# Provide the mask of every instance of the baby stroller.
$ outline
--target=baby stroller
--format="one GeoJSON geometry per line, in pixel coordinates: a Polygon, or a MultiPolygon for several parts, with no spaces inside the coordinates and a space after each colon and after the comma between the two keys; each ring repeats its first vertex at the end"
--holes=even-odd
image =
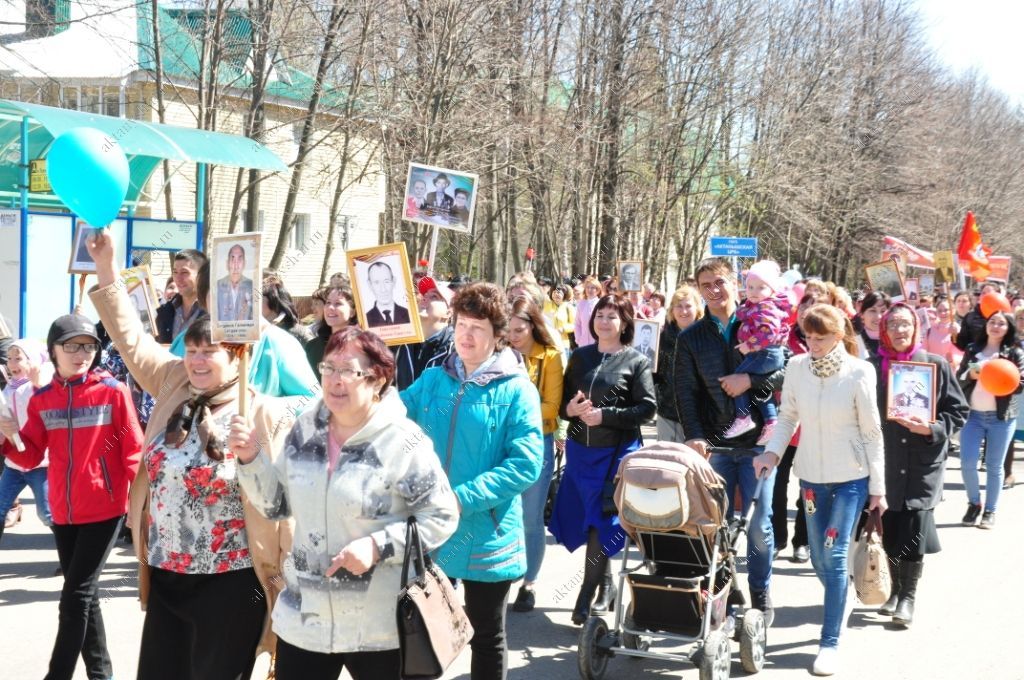
{"type": "MultiPolygon", "coordinates": [[[[732,639],[739,641],[741,665],[749,673],[758,673],[764,665],[767,628],[761,611],[747,608],[742,594],[736,584],[736,546],[739,536],[745,532],[764,481],[759,481],[753,502],[742,518],[731,526],[726,516],[727,502],[723,481],[704,458],[688,447],[670,442],[655,442],[623,457],[618,471],[615,498],[621,524],[629,537],[622,553],[613,626],[594,614],[585,622],[579,636],[578,667],[584,680],[599,680],[605,676],[609,658],[619,655],[691,662],[698,667],[700,680],[721,680],[730,677],[732,639]],[[683,653],[650,651],[651,637],[686,647],[683,653]],[[631,596],[627,611],[622,610],[623,581],[628,583],[631,596]],[[642,560],[630,567],[630,543],[639,550],[642,560]]],[[[756,455],[753,451],[729,450],[734,455],[756,455]]]]}

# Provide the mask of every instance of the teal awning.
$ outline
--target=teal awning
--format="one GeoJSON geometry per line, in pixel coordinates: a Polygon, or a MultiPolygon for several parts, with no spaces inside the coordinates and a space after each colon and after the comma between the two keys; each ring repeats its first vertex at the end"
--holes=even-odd
{"type": "MultiPolygon", "coordinates": [[[[162,160],[178,161],[254,169],[270,172],[287,171],[287,165],[264,145],[242,136],[115,117],[72,110],[0,99],[0,197],[19,190],[20,176],[18,162],[22,118],[29,116],[29,159],[43,159],[54,138],[71,128],[80,127],[96,128],[118,141],[128,158],[131,171],[131,184],[125,203],[135,203],[153,171],[162,160]]],[[[32,204],[46,200],[33,196],[32,204]]]]}

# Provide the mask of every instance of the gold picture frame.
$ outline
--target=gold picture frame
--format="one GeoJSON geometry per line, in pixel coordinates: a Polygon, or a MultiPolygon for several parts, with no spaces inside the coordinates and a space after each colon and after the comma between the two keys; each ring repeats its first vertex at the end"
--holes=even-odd
{"type": "Polygon", "coordinates": [[[905,301],[906,297],[906,291],[902,274],[896,262],[890,259],[864,266],[868,286],[874,291],[885,292],[891,299],[893,303],[905,301]]]}
{"type": "Polygon", "coordinates": [[[418,306],[405,244],[400,242],[347,251],[346,258],[355,300],[358,322],[361,327],[374,332],[389,346],[423,342],[423,334],[418,311],[418,306]]]}

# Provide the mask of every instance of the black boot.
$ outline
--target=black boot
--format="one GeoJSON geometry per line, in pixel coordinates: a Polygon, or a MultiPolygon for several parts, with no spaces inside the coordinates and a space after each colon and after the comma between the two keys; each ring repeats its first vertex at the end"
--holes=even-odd
{"type": "Polygon", "coordinates": [[[913,620],[916,589],[923,567],[923,562],[913,562],[901,561],[900,568],[900,576],[901,588],[898,603],[893,618],[893,622],[904,627],[910,627],[913,620]]]}
{"type": "Polygon", "coordinates": [[[574,607],[572,615],[572,623],[576,625],[581,625],[589,618],[591,611],[591,603],[593,600],[596,588],[584,582],[582,586],[574,607]]]}
{"type": "Polygon", "coordinates": [[[879,608],[878,613],[887,616],[891,616],[895,613],[898,603],[900,591],[900,576],[899,571],[902,560],[890,558],[888,560],[889,570],[891,578],[891,597],[879,608]]]}
{"type": "Polygon", "coordinates": [[[617,589],[610,574],[605,573],[602,578],[597,594],[597,598],[592,607],[592,612],[596,614],[602,614],[614,612],[615,602],[617,595],[617,589]]]}
{"type": "Polygon", "coordinates": [[[580,592],[573,610],[572,622],[577,625],[582,625],[590,615],[592,610],[591,605],[599,585],[603,583],[603,577],[607,576],[608,556],[604,553],[597,530],[592,528],[589,533],[586,554],[583,583],[581,585],[580,592]]]}

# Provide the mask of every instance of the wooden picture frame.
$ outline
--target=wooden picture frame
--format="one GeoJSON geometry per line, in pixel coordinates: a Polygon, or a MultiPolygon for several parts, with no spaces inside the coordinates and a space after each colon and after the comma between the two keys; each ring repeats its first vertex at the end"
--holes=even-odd
{"type": "Polygon", "coordinates": [[[145,331],[154,336],[158,335],[155,312],[158,302],[152,281],[152,277],[148,265],[140,265],[140,266],[122,270],[121,277],[125,284],[127,294],[135,306],[145,331]]]}
{"type": "Polygon", "coordinates": [[[893,303],[905,301],[906,297],[906,291],[903,277],[896,262],[890,259],[864,266],[867,281],[870,288],[875,291],[885,292],[891,299],[893,303]]]}
{"type": "Polygon", "coordinates": [[[620,260],[616,262],[616,274],[618,279],[620,292],[638,292],[642,291],[644,280],[644,263],[640,260],[620,260]]]}
{"type": "Polygon", "coordinates": [[[634,336],[632,347],[650,360],[652,372],[656,372],[658,367],[658,356],[660,341],[660,335],[661,325],[658,321],[643,319],[634,319],[634,336]],[[645,336],[649,333],[650,335],[649,341],[645,336]]]}
{"type": "Polygon", "coordinates": [[[937,398],[937,372],[935,364],[924,362],[898,362],[890,362],[887,390],[886,415],[887,420],[894,420],[899,417],[918,416],[930,423],[936,422],[937,398]]]}
{"type": "Polygon", "coordinates": [[[907,302],[914,306],[918,305],[920,301],[920,287],[918,278],[906,278],[904,281],[904,289],[907,302]]]}
{"type": "Polygon", "coordinates": [[[210,304],[212,342],[223,342],[243,344],[256,343],[260,338],[260,327],[262,315],[262,275],[261,256],[262,234],[258,231],[214,237],[211,240],[209,304],[210,304]]]}
{"type": "Polygon", "coordinates": [[[348,251],[346,258],[356,304],[357,317],[360,326],[375,333],[389,346],[422,342],[423,335],[407,252],[404,241],[348,251]]]}
{"type": "Polygon", "coordinates": [[[69,274],[94,274],[97,270],[96,265],[88,251],[86,243],[86,239],[90,238],[103,229],[90,226],[82,220],[77,220],[69,264],[67,270],[69,274]]]}

